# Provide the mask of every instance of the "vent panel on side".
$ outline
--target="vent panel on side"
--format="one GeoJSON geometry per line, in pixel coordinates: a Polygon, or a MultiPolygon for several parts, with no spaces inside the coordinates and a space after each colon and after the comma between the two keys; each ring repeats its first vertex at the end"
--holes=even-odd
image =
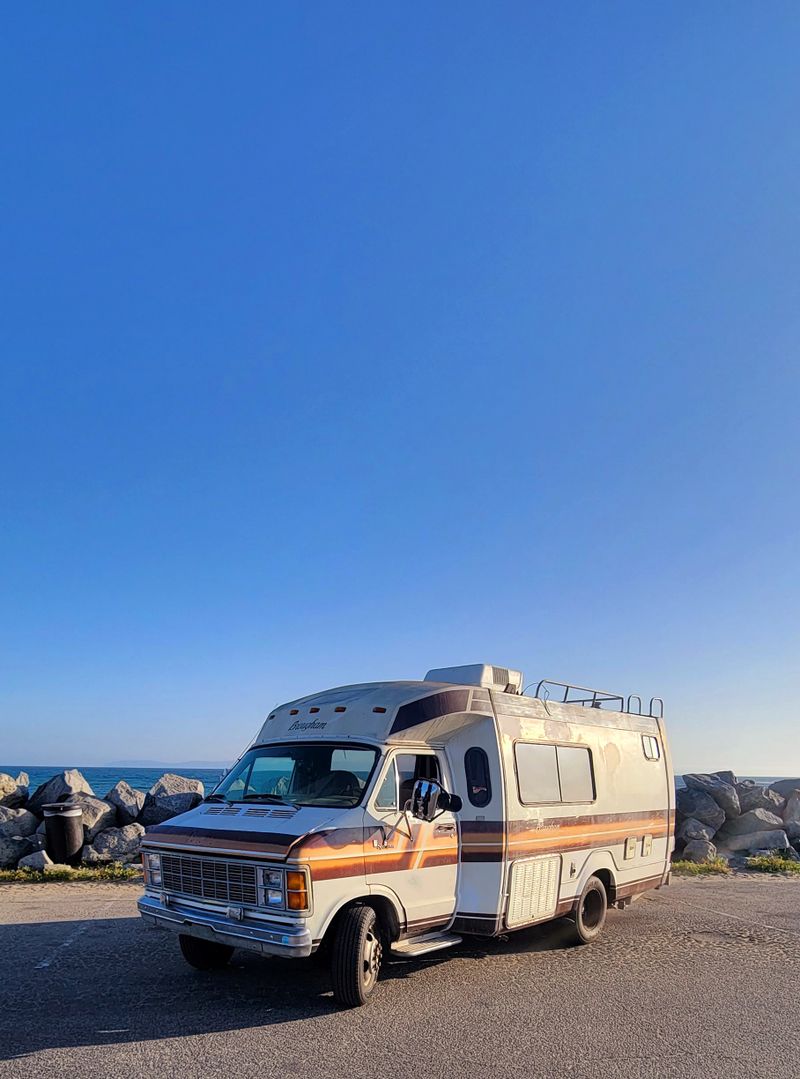
{"type": "Polygon", "coordinates": [[[557,854],[517,860],[511,866],[510,888],[507,923],[509,927],[544,919],[554,915],[557,907],[561,870],[561,855],[557,854]]]}

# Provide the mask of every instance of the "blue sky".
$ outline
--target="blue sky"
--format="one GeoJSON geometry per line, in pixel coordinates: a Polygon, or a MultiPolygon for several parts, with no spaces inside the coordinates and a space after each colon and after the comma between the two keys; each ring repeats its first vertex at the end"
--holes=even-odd
{"type": "Polygon", "coordinates": [[[3,522],[0,538],[0,761],[86,765],[119,758],[224,759],[236,754],[274,703],[341,682],[420,677],[429,667],[482,660],[619,691],[665,696],[677,770],[729,767],[751,774],[800,774],[798,628],[800,245],[800,11],[792,4],[641,4],[209,5],[43,6],[6,12],[0,55],[2,241],[0,415],[3,522]]]}

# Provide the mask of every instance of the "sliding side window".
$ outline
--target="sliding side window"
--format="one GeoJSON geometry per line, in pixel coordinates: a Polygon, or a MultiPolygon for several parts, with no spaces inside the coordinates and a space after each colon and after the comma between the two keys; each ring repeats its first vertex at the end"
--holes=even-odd
{"type": "Polygon", "coordinates": [[[522,804],[591,802],[596,798],[590,749],[583,747],[563,746],[518,742],[515,747],[519,796],[522,804]]]}
{"type": "Polygon", "coordinates": [[[555,746],[520,742],[515,746],[519,792],[521,802],[528,804],[543,802],[559,802],[561,799],[555,746]]]}

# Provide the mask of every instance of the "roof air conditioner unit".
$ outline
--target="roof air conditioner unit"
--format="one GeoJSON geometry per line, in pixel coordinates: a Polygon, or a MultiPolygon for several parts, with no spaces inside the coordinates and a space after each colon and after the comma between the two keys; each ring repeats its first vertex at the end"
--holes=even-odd
{"type": "Polygon", "coordinates": [[[522,693],[523,679],[523,672],[487,664],[471,664],[461,666],[433,669],[426,674],[424,680],[431,682],[478,686],[516,694],[522,693]]]}

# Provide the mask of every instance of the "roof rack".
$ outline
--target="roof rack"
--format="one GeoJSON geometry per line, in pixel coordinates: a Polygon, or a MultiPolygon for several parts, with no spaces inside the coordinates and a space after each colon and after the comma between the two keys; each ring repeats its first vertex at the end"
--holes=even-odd
{"type": "Polygon", "coordinates": [[[636,694],[631,694],[626,698],[622,695],[543,678],[536,687],[534,697],[546,701],[552,699],[559,703],[576,705],[593,708],[609,708],[615,711],[641,715],[646,714],[654,718],[662,718],[664,713],[663,700],[659,697],[651,697],[647,713],[643,712],[642,698],[636,694]],[[558,696],[551,694],[548,687],[553,687],[558,690],[558,696]]]}

